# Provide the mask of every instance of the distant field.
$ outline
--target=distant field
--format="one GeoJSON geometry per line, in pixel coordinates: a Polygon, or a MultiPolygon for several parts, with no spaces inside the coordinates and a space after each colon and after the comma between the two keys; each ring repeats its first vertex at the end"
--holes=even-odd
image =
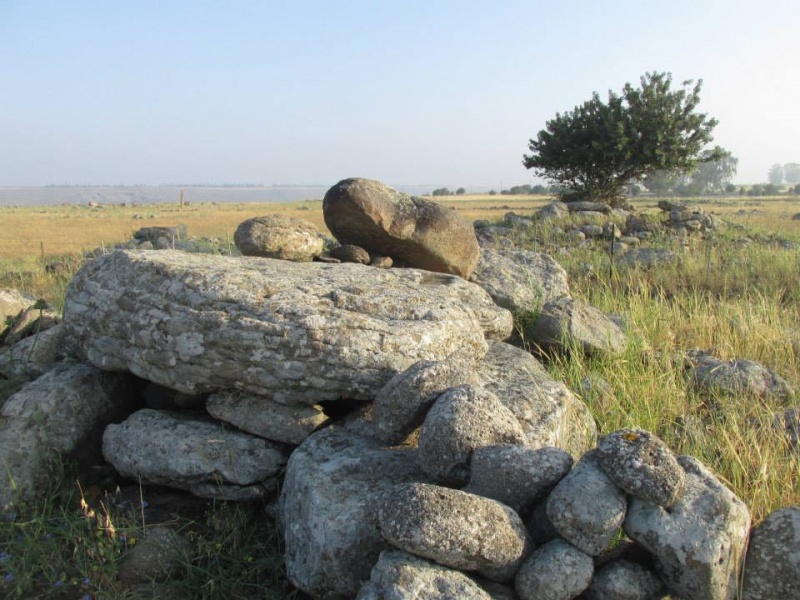
{"type": "MultiPolygon", "coordinates": [[[[78,253],[102,246],[112,246],[130,239],[135,231],[144,226],[170,226],[185,223],[189,237],[211,237],[231,240],[238,224],[251,217],[275,213],[307,219],[327,233],[323,218],[321,199],[281,203],[199,203],[187,202],[181,207],[178,202],[140,205],[101,204],[90,208],[87,203],[67,205],[24,207],[0,207],[0,259],[17,259],[78,253]]],[[[731,198],[690,199],[705,210],[753,226],[766,228],[779,233],[798,232],[800,221],[793,221],[792,216],[800,210],[800,197],[753,199],[731,198]]],[[[527,215],[553,199],[546,196],[463,195],[436,199],[440,203],[453,208],[469,220],[483,219],[498,220],[509,211],[527,215]]],[[[639,210],[657,212],[657,198],[644,198],[633,201],[639,210]]]]}

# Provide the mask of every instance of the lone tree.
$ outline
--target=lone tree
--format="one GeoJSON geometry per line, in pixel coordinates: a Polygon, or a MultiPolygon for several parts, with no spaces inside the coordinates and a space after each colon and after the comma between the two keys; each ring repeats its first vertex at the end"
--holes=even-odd
{"type": "Polygon", "coordinates": [[[677,173],[692,172],[700,163],[718,160],[717,148],[706,152],[704,147],[713,140],[711,133],[718,121],[696,111],[703,80],[683,82],[681,89],[673,90],[671,73],[646,73],[641,79],[641,88],[637,89],[626,83],[621,96],[609,91],[607,102],[603,102],[595,91],[592,99],[564,114],[557,113],[529,144],[531,155],[524,155],[523,165],[537,174],[561,185],[566,188],[561,197],[590,198],[612,204],[622,196],[627,185],[657,171],[677,173]]]}

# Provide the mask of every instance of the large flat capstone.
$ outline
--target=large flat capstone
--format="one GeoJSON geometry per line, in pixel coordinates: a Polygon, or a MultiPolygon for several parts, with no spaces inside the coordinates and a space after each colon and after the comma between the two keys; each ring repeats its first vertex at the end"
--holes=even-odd
{"type": "Polygon", "coordinates": [[[264,395],[284,404],[315,402],[343,398],[371,400],[390,378],[420,360],[440,360],[460,349],[479,359],[487,350],[485,338],[502,339],[511,333],[511,314],[497,307],[480,287],[455,276],[413,269],[377,269],[355,264],[296,263],[265,258],[198,255],[169,251],[117,251],[90,262],[77,273],[66,292],[64,322],[90,362],[105,370],[129,370],[140,377],[192,395],[222,389],[236,389],[264,395]]]}

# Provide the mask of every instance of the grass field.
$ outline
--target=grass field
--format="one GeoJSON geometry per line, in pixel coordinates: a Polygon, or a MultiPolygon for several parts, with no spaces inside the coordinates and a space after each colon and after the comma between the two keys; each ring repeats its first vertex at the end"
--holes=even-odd
{"type": "MultiPolygon", "coordinates": [[[[676,452],[694,455],[711,467],[750,508],[756,523],[781,506],[800,505],[800,449],[791,449],[785,437],[773,427],[774,414],[789,405],[772,399],[709,397],[693,390],[686,380],[679,355],[692,348],[710,349],[721,359],[745,358],[760,362],[786,379],[796,391],[800,386],[800,221],[791,218],[800,212],[800,198],[722,198],[691,200],[707,211],[721,216],[729,225],[710,238],[659,236],[651,244],[676,250],[680,260],[659,269],[626,271],[614,268],[604,244],[568,245],[551,225],[515,229],[510,237],[516,245],[548,252],[567,269],[573,296],[625,319],[631,344],[623,356],[612,358],[573,357],[549,363],[550,372],[583,398],[594,414],[601,433],[632,426],[657,432],[676,452]],[[603,382],[587,388],[586,381],[603,382]]],[[[238,223],[250,217],[277,212],[307,219],[324,229],[320,201],[285,204],[157,205],[142,207],[0,209],[0,287],[22,287],[60,306],[71,271],[79,266],[82,251],[127,240],[139,226],[186,224],[189,236],[230,239],[238,223]],[[47,272],[44,266],[54,261],[67,262],[66,271],[47,272]]],[[[54,493],[0,530],[0,575],[13,574],[24,597],[132,597],[113,579],[114,565],[127,550],[79,506],[80,495],[73,492],[54,493]],[[68,538],[69,556],[48,540],[68,538]],[[37,556],[34,561],[2,557],[37,556]]],[[[261,580],[265,598],[293,597],[280,583],[279,543],[269,531],[255,538],[247,533],[253,521],[229,519],[221,507],[192,525],[201,551],[186,563],[186,576],[168,589],[190,598],[248,598],[261,580]]],[[[542,197],[466,196],[444,202],[469,219],[499,220],[508,211],[527,215],[550,199],[542,197]]],[[[146,524],[135,515],[111,514],[117,528],[135,536],[146,524]]],[[[638,210],[658,214],[656,198],[635,199],[638,210]]],[[[0,582],[0,596],[14,584],[0,582]]]]}

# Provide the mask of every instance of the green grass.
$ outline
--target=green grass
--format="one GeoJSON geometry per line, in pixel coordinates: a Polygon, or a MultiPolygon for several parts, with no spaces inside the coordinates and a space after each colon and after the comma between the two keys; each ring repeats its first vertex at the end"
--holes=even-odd
{"type": "MultiPolygon", "coordinates": [[[[589,405],[603,434],[624,427],[641,427],[659,434],[676,452],[694,455],[714,470],[749,506],[756,522],[780,507],[800,504],[800,459],[770,426],[774,412],[786,407],[776,400],[716,397],[697,394],[685,377],[683,353],[692,348],[711,349],[719,359],[745,358],[755,360],[781,375],[797,390],[800,383],[800,222],[789,222],[783,213],[774,219],[745,217],[710,239],[692,236],[682,241],[671,235],[657,236],[647,244],[669,248],[679,256],[674,263],[649,269],[623,269],[614,264],[606,242],[575,246],[550,223],[513,231],[515,245],[549,253],[567,270],[573,296],[606,312],[618,314],[626,321],[630,345],[620,357],[588,358],[577,353],[550,362],[546,367],[589,405]]],[[[133,592],[122,587],[114,578],[119,561],[148,527],[147,511],[123,511],[91,502],[95,514],[90,514],[73,482],[43,494],[35,506],[22,507],[0,526],[0,597],[15,598],[133,598],[133,592]]],[[[161,592],[165,598],[291,598],[293,593],[285,584],[278,535],[263,509],[213,503],[203,517],[173,524],[194,543],[196,555],[185,558],[182,577],[171,580],[161,592]]],[[[0,259],[0,286],[17,287],[41,297],[60,309],[67,282],[82,260],[67,256],[46,261],[66,263],[64,271],[47,271],[42,257],[11,261],[0,259]]],[[[138,597],[156,597],[156,586],[138,597]]],[[[517,315],[520,324],[535,315],[517,315]]]]}

